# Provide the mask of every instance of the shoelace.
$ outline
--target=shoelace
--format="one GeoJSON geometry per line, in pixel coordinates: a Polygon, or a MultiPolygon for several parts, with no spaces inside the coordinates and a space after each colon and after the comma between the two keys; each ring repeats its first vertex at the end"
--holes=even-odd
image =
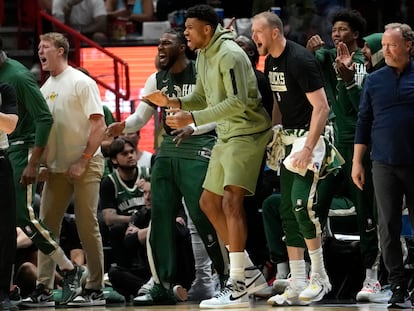
{"type": "Polygon", "coordinates": [[[310,282],[310,286],[318,285],[322,285],[321,279],[318,273],[316,273],[312,275],[311,278],[310,282]]]}
{"type": "Polygon", "coordinates": [[[217,298],[225,296],[234,291],[239,292],[241,292],[245,290],[244,287],[240,287],[232,283],[226,285],[225,286],[215,297],[217,298]]]}
{"type": "Polygon", "coordinates": [[[217,298],[225,296],[232,292],[232,285],[226,285],[215,297],[217,298]]]}

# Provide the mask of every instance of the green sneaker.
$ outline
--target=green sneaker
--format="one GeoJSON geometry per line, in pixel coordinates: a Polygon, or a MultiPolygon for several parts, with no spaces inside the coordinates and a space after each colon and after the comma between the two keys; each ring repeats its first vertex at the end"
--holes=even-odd
{"type": "Polygon", "coordinates": [[[166,289],[160,284],[155,284],[148,293],[144,295],[135,297],[133,300],[133,305],[138,306],[161,305],[175,305],[177,302],[172,289],[166,289]]]}
{"type": "Polygon", "coordinates": [[[60,304],[66,304],[71,301],[77,296],[81,294],[84,285],[86,281],[88,274],[88,269],[84,266],[80,266],[75,264],[73,271],[64,271],[63,276],[64,276],[63,285],[62,296],[60,304]]]}

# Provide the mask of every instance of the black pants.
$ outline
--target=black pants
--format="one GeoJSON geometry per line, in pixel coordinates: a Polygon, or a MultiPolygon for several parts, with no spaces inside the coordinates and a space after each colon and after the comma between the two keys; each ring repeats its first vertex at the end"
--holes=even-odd
{"type": "Polygon", "coordinates": [[[15,260],[16,246],[16,202],[12,170],[11,164],[4,151],[0,151],[0,199],[1,197],[0,210],[1,215],[0,218],[0,291],[5,294],[9,293],[12,274],[12,268],[15,260]]]}
{"type": "Polygon", "coordinates": [[[373,180],[378,209],[378,214],[379,234],[382,253],[385,266],[389,274],[389,283],[393,286],[399,285],[406,288],[408,282],[404,268],[402,249],[400,239],[402,224],[402,212],[404,196],[405,196],[405,203],[410,216],[411,223],[413,226],[414,206],[414,184],[413,180],[414,172],[414,166],[392,166],[373,161],[373,180]]]}
{"type": "MultiPolygon", "coordinates": [[[[132,296],[136,296],[138,290],[143,284],[149,280],[151,273],[148,263],[147,258],[141,258],[147,255],[144,254],[145,246],[139,245],[141,246],[136,246],[137,254],[140,258],[140,260],[128,268],[117,266],[109,268],[108,275],[110,281],[114,289],[128,299],[132,296]]],[[[189,290],[195,277],[195,265],[191,241],[191,237],[188,228],[176,222],[176,233],[177,261],[178,263],[176,277],[174,283],[179,284],[188,290],[189,290]]],[[[128,239],[127,246],[131,250],[133,244],[139,243],[138,241],[134,242],[132,239],[128,239]]]]}

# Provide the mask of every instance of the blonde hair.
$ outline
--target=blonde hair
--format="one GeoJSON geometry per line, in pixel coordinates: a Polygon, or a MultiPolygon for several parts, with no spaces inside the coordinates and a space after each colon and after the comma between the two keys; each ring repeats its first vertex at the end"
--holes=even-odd
{"type": "Polygon", "coordinates": [[[281,34],[282,36],[284,33],[283,27],[283,23],[281,20],[279,16],[272,12],[268,11],[264,11],[264,12],[259,13],[253,17],[253,19],[260,18],[265,18],[268,24],[271,28],[277,28],[281,34]]]}
{"type": "Polygon", "coordinates": [[[63,34],[55,32],[51,32],[40,35],[40,40],[52,42],[56,48],[63,48],[64,52],[63,56],[67,59],[68,58],[69,50],[69,42],[68,40],[63,34]]]}

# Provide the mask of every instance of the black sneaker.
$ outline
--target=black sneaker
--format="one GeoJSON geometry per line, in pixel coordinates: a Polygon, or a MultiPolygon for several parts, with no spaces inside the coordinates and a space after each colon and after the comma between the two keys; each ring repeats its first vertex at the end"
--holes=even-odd
{"type": "Polygon", "coordinates": [[[103,306],[107,303],[106,302],[103,291],[102,290],[84,289],[81,294],[73,299],[72,301],[67,303],[68,306],[77,307],[98,306],[103,306]]]}
{"type": "Polygon", "coordinates": [[[53,293],[42,284],[38,284],[34,291],[26,298],[22,299],[19,305],[26,307],[34,308],[41,307],[55,307],[55,302],[53,298],[53,293]]]}
{"type": "Polygon", "coordinates": [[[403,309],[407,308],[411,308],[412,304],[411,303],[410,296],[408,291],[406,288],[399,285],[397,285],[392,287],[392,295],[388,303],[388,308],[399,308],[403,309]]]}
{"type": "Polygon", "coordinates": [[[71,271],[65,271],[63,274],[64,278],[63,283],[62,297],[60,303],[61,304],[66,304],[71,301],[77,296],[81,294],[83,287],[86,281],[88,275],[88,271],[85,266],[79,266],[75,264],[75,268],[71,271]]]}

